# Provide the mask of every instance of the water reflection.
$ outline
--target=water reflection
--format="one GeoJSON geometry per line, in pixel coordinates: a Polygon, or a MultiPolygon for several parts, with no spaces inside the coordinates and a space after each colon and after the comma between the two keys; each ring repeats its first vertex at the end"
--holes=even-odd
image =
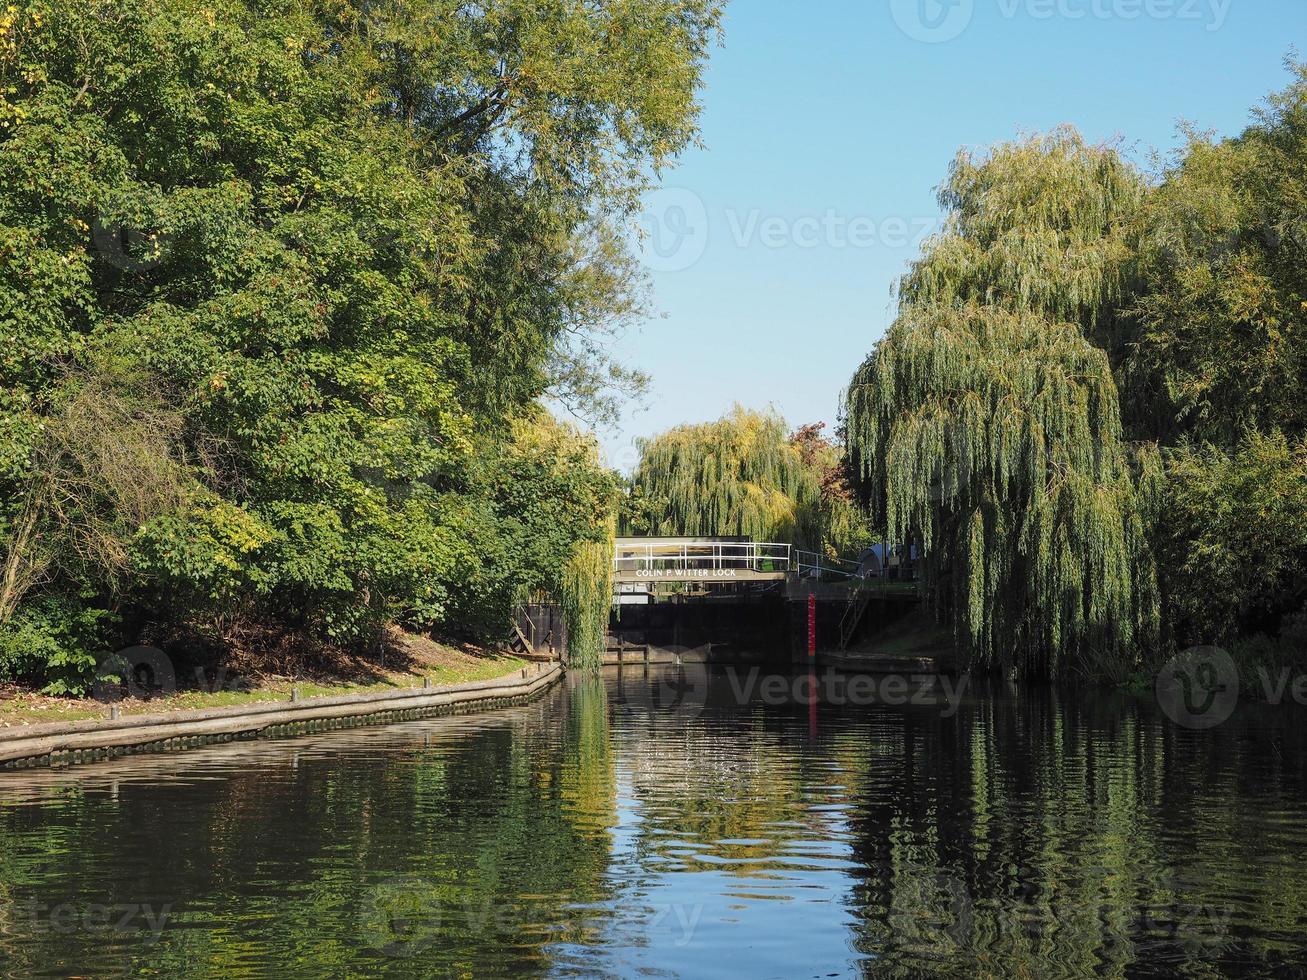
{"type": "Polygon", "coordinates": [[[294,976],[575,974],[736,976],[921,975],[1153,975],[1287,972],[1306,963],[1304,740],[1291,715],[1201,733],[1174,728],[1148,706],[1121,698],[998,689],[904,703],[813,707],[803,695],[772,699],[727,673],[632,671],[579,680],[524,708],[280,742],[231,744],[179,755],[120,760],[74,770],[15,774],[0,781],[0,971],[3,975],[294,976]]]}

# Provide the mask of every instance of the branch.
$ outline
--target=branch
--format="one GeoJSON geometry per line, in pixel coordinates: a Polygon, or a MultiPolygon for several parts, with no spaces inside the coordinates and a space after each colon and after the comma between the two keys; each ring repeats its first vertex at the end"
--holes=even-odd
{"type": "Polygon", "coordinates": [[[509,80],[504,80],[484,98],[438,128],[435,134],[436,138],[442,138],[461,128],[477,117],[497,107],[496,119],[507,105],[502,101],[509,89],[509,80]]]}

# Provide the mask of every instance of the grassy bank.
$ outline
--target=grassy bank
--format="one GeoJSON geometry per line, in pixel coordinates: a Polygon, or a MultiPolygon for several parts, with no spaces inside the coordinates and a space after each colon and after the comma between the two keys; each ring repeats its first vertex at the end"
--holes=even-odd
{"type": "MultiPolygon", "coordinates": [[[[433,686],[494,679],[524,667],[526,662],[504,651],[452,646],[421,637],[395,633],[382,660],[347,659],[317,664],[296,677],[267,673],[253,673],[224,677],[216,684],[217,670],[200,668],[201,673],[179,666],[177,691],[148,698],[128,698],[117,703],[123,715],[150,714],[288,700],[296,687],[303,697],[346,695],[421,687],[429,680],[433,686]]],[[[109,705],[92,699],[53,697],[15,687],[0,687],[0,728],[93,719],[108,716],[109,705]]]]}
{"type": "Polygon", "coordinates": [[[927,611],[919,610],[903,617],[851,646],[848,653],[887,658],[916,658],[933,657],[942,662],[952,662],[956,657],[956,648],[949,628],[941,626],[927,611]]]}

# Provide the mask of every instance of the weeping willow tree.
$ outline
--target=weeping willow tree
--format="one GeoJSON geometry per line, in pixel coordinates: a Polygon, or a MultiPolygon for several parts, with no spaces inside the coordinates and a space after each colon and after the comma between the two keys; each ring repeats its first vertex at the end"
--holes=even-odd
{"type": "Polygon", "coordinates": [[[1160,478],[1156,452],[1125,441],[1109,350],[1122,336],[1115,311],[1130,288],[1133,222],[1146,188],[1141,178],[1112,150],[1087,146],[1072,130],[998,147],[985,157],[960,153],[939,196],[949,221],[901,284],[899,317],[852,379],[846,405],[850,459],[873,515],[885,522],[891,538],[923,545],[926,586],[938,612],[953,623],[959,646],[973,663],[1015,674],[1123,674],[1153,636],[1159,612],[1149,546],[1151,505],[1160,478]]]}
{"type": "Polygon", "coordinates": [[[607,537],[601,541],[582,541],[576,544],[562,571],[560,587],[561,600],[568,631],[568,654],[570,667],[585,671],[596,671],[601,667],[606,645],[606,634],[613,597],[614,522],[609,521],[607,537]]]}
{"type": "Polygon", "coordinates": [[[822,486],[822,468],[809,462],[790,438],[785,421],[773,411],[759,412],[736,406],[728,415],[714,422],[678,427],[640,443],[641,461],[633,477],[632,498],[628,507],[627,530],[656,535],[744,536],[763,541],[792,541],[816,547],[822,486]]]}

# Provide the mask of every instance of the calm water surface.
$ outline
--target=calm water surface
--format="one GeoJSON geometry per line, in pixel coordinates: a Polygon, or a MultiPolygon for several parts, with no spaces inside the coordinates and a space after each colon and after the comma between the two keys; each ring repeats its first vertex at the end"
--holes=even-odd
{"type": "Polygon", "coordinates": [[[1307,743],[1291,716],[1263,715],[1202,733],[1175,728],[1145,702],[1004,688],[970,693],[958,703],[839,706],[769,697],[743,673],[630,673],[568,683],[529,707],[280,742],[240,743],[172,756],[143,757],[64,771],[0,776],[0,976],[306,976],[584,975],[737,977],[1299,975],[1307,960],[1307,743]]]}

